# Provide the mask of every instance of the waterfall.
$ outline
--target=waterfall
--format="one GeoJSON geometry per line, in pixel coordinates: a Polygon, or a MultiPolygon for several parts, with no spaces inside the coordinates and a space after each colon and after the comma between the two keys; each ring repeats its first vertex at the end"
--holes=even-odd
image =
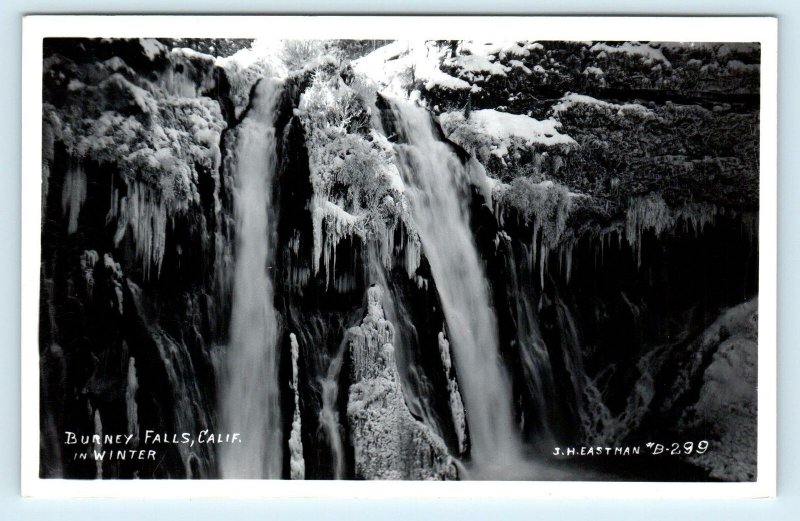
{"type": "Polygon", "coordinates": [[[437,138],[428,112],[420,107],[408,104],[396,104],[393,111],[397,122],[397,130],[405,144],[398,144],[399,165],[424,253],[429,262],[442,305],[465,405],[471,441],[472,462],[478,476],[509,475],[506,467],[519,461],[519,443],[513,420],[510,382],[499,357],[497,323],[490,302],[490,293],[478,252],[469,227],[468,200],[465,193],[469,173],[449,147],[437,138]]]}
{"type": "Polygon", "coordinates": [[[345,479],[345,467],[344,444],[342,438],[340,416],[338,410],[339,380],[345,352],[349,341],[349,335],[345,334],[336,354],[330,363],[326,377],[320,381],[322,392],[322,407],[319,413],[319,419],[320,425],[328,440],[331,449],[333,466],[332,470],[334,479],[345,479]]]}
{"type": "Polygon", "coordinates": [[[237,141],[234,171],[235,186],[234,203],[237,228],[230,333],[227,357],[227,372],[222,391],[221,412],[222,427],[225,431],[242,433],[242,444],[224,444],[220,450],[221,471],[223,478],[280,478],[282,467],[282,438],[278,376],[278,317],[273,305],[273,285],[268,271],[272,264],[274,224],[270,222],[271,186],[276,164],[275,108],[282,90],[281,84],[273,80],[262,80],[257,86],[252,106],[247,116],[237,129],[237,141]]]}

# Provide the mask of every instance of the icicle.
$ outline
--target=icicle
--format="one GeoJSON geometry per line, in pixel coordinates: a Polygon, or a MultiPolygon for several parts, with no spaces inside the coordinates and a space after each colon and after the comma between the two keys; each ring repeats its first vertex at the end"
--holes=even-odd
{"type": "Polygon", "coordinates": [[[448,384],[449,397],[450,397],[449,403],[459,445],[459,452],[463,454],[466,450],[467,437],[466,439],[466,424],[465,413],[461,394],[459,390],[457,381],[452,371],[452,363],[449,343],[445,337],[443,332],[439,332],[438,337],[438,343],[440,354],[448,384]]]}
{"type": "Polygon", "coordinates": [[[138,445],[139,439],[138,407],[136,400],[136,394],[139,387],[134,357],[130,357],[129,361],[127,377],[126,398],[127,422],[128,432],[134,436],[132,442],[134,447],[138,445]]]}
{"type": "MultiPolygon", "coordinates": [[[[656,237],[660,237],[663,232],[693,234],[698,237],[704,232],[706,226],[715,222],[718,215],[724,214],[725,209],[706,203],[689,203],[674,209],[669,208],[660,194],[653,193],[645,197],[640,197],[632,199],[626,214],[624,226],[624,239],[631,247],[637,259],[637,266],[641,266],[642,260],[642,239],[645,231],[652,231],[656,237]],[[678,222],[682,225],[679,229],[678,222]]],[[[623,238],[623,234],[617,232],[620,248],[623,238]]]]}
{"type": "Polygon", "coordinates": [[[632,199],[626,215],[625,232],[627,242],[633,247],[637,260],[637,266],[641,267],[642,257],[642,238],[644,230],[652,230],[656,237],[660,236],[662,232],[674,226],[675,220],[669,208],[661,195],[653,193],[647,196],[632,199]]]}
{"type": "Polygon", "coordinates": [[[117,310],[121,316],[123,313],[123,293],[121,285],[122,281],[122,270],[120,264],[114,261],[113,257],[108,253],[104,253],[104,267],[111,272],[111,278],[113,282],[115,292],[117,299],[117,310]]]}
{"type": "Polygon", "coordinates": [[[79,214],[86,199],[87,191],[87,179],[82,164],[79,163],[69,167],[65,175],[61,201],[63,214],[68,217],[68,233],[72,234],[77,231],[79,214]]]}
{"type": "Polygon", "coordinates": [[[416,272],[419,267],[421,259],[422,247],[418,238],[410,238],[406,244],[405,253],[405,262],[406,268],[409,278],[415,277],[416,272]]]}
{"type": "Polygon", "coordinates": [[[390,226],[386,226],[384,229],[383,239],[380,244],[381,262],[386,269],[391,269],[393,265],[393,255],[395,246],[394,245],[397,222],[395,221],[390,226]]]}
{"type": "MultiPolygon", "coordinates": [[[[141,260],[145,279],[149,278],[151,267],[155,267],[157,276],[160,271],[165,250],[167,219],[167,210],[156,190],[136,181],[130,181],[127,186],[127,195],[120,198],[112,206],[109,212],[109,217],[117,219],[117,227],[114,238],[114,243],[117,247],[124,237],[127,230],[131,231],[133,241],[135,245],[137,257],[141,260]]],[[[118,191],[114,190],[114,198],[118,197],[118,191]]]]}
{"type": "Polygon", "coordinates": [[[301,423],[298,381],[298,367],[299,347],[297,339],[294,333],[290,333],[289,337],[290,339],[292,362],[292,387],[294,394],[294,412],[292,424],[292,428],[289,441],[290,459],[290,478],[300,480],[304,479],[305,475],[305,463],[303,455],[303,448],[301,434],[301,423]]]}
{"type": "Polygon", "coordinates": [[[544,288],[544,278],[546,267],[548,253],[545,247],[544,241],[541,242],[540,249],[540,288],[544,288]]]}
{"type": "Polygon", "coordinates": [[[96,479],[103,479],[103,460],[105,455],[103,451],[103,445],[102,441],[103,437],[103,428],[99,409],[95,409],[94,414],[94,432],[95,436],[93,449],[96,469],[96,479]]]}
{"type": "Polygon", "coordinates": [[[322,267],[326,269],[326,288],[329,284],[333,272],[332,259],[335,264],[335,250],[340,241],[355,234],[365,239],[365,231],[363,227],[363,218],[350,214],[341,207],[319,195],[315,195],[312,199],[311,205],[313,236],[312,266],[315,274],[319,272],[320,267],[320,260],[322,256],[322,267]]]}
{"type": "Polygon", "coordinates": [[[94,287],[94,268],[99,259],[98,253],[94,250],[84,250],[80,258],[80,266],[84,276],[84,280],[86,287],[86,299],[91,301],[94,287]]]}
{"type": "Polygon", "coordinates": [[[565,265],[566,277],[566,283],[569,284],[571,277],[573,253],[574,241],[570,241],[566,244],[565,251],[566,261],[565,265]]]}

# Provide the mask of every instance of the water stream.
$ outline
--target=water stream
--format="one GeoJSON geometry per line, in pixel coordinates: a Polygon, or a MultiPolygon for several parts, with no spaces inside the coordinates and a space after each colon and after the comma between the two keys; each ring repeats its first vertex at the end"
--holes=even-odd
{"type": "Polygon", "coordinates": [[[277,350],[278,320],[273,303],[273,285],[269,271],[274,253],[274,223],[270,222],[271,186],[276,166],[275,108],[283,85],[273,80],[262,80],[257,87],[251,110],[237,129],[237,150],[234,176],[236,183],[234,204],[237,224],[236,247],[230,339],[227,356],[227,372],[222,391],[221,418],[223,431],[241,433],[243,443],[220,445],[221,474],[225,478],[280,478],[282,466],[282,442],[277,350]]]}
{"type": "Polygon", "coordinates": [[[399,164],[424,252],[430,264],[447,323],[449,339],[453,347],[456,368],[464,399],[471,442],[472,463],[479,475],[486,476],[504,472],[503,468],[519,460],[520,447],[513,419],[511,393],[509,379],[499,357],[497,323],[491,305],[488,284],[469,225],[468,198],[462,196],[468,181],[469,173],[452,150],[435,135],[429,112],[415,105],[397,103],[393,109],[402,143],[397,145],[399,164]]]}

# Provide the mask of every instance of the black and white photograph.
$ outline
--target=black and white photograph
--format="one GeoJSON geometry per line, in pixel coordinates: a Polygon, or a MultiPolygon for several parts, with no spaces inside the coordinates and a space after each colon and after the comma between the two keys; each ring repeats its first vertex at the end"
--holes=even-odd
{"type": "Polygon", "coordinates": [[[36,256],[23,259],[37,271],[35,340],[22,349],[35,351],[38,428],[34,433],[38,480],[170,480],[348,480],[355,490],[361,481],[436,481],[748,483],[759,481],[760,392],[774,393],[775,381],[761,381],[760,309],[762,204],[762,42],[732,40],[560,39],[529,37],[441,39],[274,38],[268,28],[254,38],[153,36],[143,23],[141,37],[51,36],[41,41],[40,89],[40,200],[22,199],[40,214],[36,256]]]}

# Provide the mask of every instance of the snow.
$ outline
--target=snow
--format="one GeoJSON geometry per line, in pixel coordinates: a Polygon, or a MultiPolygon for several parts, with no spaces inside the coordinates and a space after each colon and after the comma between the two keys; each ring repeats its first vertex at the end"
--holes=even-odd
{"type": "Polygon", "coordinates": [[[468,90],[479,91],[480,87],[474,86],[467,82],[444,72],[439,68],[448,50],[436,47],[431,41],[394,41],[351,63],[354,71],[365,76],[375,83],[381,92],[396,97],[409,98],[409,88],[415,80],[421,81],[428,90],[439,87],[451,90],[468,90]]]}
{"type": "Polygon", "coordinates": [[[520,69],[527,74],[532,74],[532,70],[525,66],[524,63],[518,60],[511,60],[508,62],[511,67],[520,69]]]}
{"type": "Polygon", "coordinates": [[[505,56],[524,57],[529,55],[531,50],[544,48],[540,44],[536,43],[522,45],[515,41],[483,42],[470,41],[462,43],[461,49],[473,55],[486,57],[499,54],[502,59],[505,56]]]}
{"type": "Polygon", "coordinates": [[[654,118],[656,117],[653,111],[639,104],[632,103],[622,104],[616,104],[597,99],[587,95],[569,93],[562,97],[551,109],[553,116],[558,117],[563,113],[573,109],[575,107],[587,107],[614,112],[621,116],[629,115],[633,114],[645,118],[654,118]]]}
{"type": "Polygon", "coordinates": [[[76,79],[71,79],[69,83],[68,82],[67,90],[70,91],[75,91],[83,89],[86,85],[82,82],[76,79]]]}
{"type": "Polygon", "coordinates": [[[157,56],[166,52],[166,47],[155,39],[149,38],[140,38],[139,41],[143,51],[148,58],[151,62],[157,56]]]}
{"type": "Polygon", "coordinates": [[[734,59],[727,62],[727,68],[732,71],[747,73],[751,73],[758,74],[760,71],[760,64],[746,64],[739,60],[734,59]]]}
{"type": "Polygon", "coordinates": [[[589,76],[595,76],[599,77],[604,75],[604,74],[603,70],[597,67],[591,66],[585,68],[583,74],[589,76]]]}
{"type": "Polygon", "coordinates": [[[489,109],[473,111],[470,117],[476,125],[488,135],[500,141],[505,141],[514,137],[522,139],[529,145],[535,143],[550,146],[558,144],[574,144],[574,140],[568,136],[560,134],[557,129],[561,124],[553,119],[540,121],[522,114],[511,114],[489,109]]]}
{"type": "Polygon", "coordinates": [[[666,58],[660,49],[651,46],[647,44],[643,44],[638,42],[625,42],[620,45],[616,46],[609,45],[605,43],[596,43],[589,50],[596,53],[603,52],[610,54],[624,54],[643,58],[645,63],[650,64],[654,64],[658,62],[671,66],[670,62],[666,58]]]}
{"type": "Polygon", "coordinates": [[[133,74],[133,70],[128,67],[126,63],[120,58],[115,56],[104,61],[103,64],[106,68],[115,72],[119,72],[121,70],[126,73],[133,74]]]}
{"type": "Polygon", "coordinates": [[[512,145],[529,147],[536,145],[548,147],[559,145],[574,145],[575,141],[569,136],[558,131],[561,124],[554,119],[538,120],[522,114],[511,114],[491,109],[473,110],[467,119],[461,111],[448,112],[440,115],[439,121],[448,138],[465,148],[481,160],[486,161],[489,154],[497,156],[505,164],[504,158],[509,154],[509,149],[512,145]]]}
{"type": "Polygon", "coordinates": [[[378,240],[386,267],[391,264],[395,228],[400,221],[411,228],[404,194],[405,186],[394,161],[394,147],[383,134],[373,129],[359,132],[352,131],[351,126],[354,121],[371,121],[370,107],[359,93],[344,83],[338,74],[319,71],[300,98],[298,116],[305,130],[313,195],[309,208],[312,214],[313,238],[312,268],[315,274],[324,266],[328,284],[334,271],[336,247],[342,239],[356,235],[363,240],[378,240]],[[344,188],[333,195],[335,185],[344,188]]]}
{"type": "Polygon", "coordinates": [[[693,427],[711,424],[717,427],[709,437],[710,446],[704,454],[696,454],[689,457],[691,462],[707,469],[713,478],[729,481],[746,481],[755,479],[757,452],[757,353],[758,299],[752,299],[727,310],[707,329],[693,347],[695,353],[694,364],[682,379],[685,385],[693,372],[702,368],[703,354],[713,352],[710,363],[702,374],[702,383],[697,400],[685,413],[682,427],[693,427]]]}
{"type": "Polygon", "coordinates": [[[493,62],[485,56],[479,55],[459,55],[454,58],[445,60],[445,64],[451,64],[456,66],[463,72],[484,72],[492,75],[505,76],[509,68],[499,63],[493,62]]]}

